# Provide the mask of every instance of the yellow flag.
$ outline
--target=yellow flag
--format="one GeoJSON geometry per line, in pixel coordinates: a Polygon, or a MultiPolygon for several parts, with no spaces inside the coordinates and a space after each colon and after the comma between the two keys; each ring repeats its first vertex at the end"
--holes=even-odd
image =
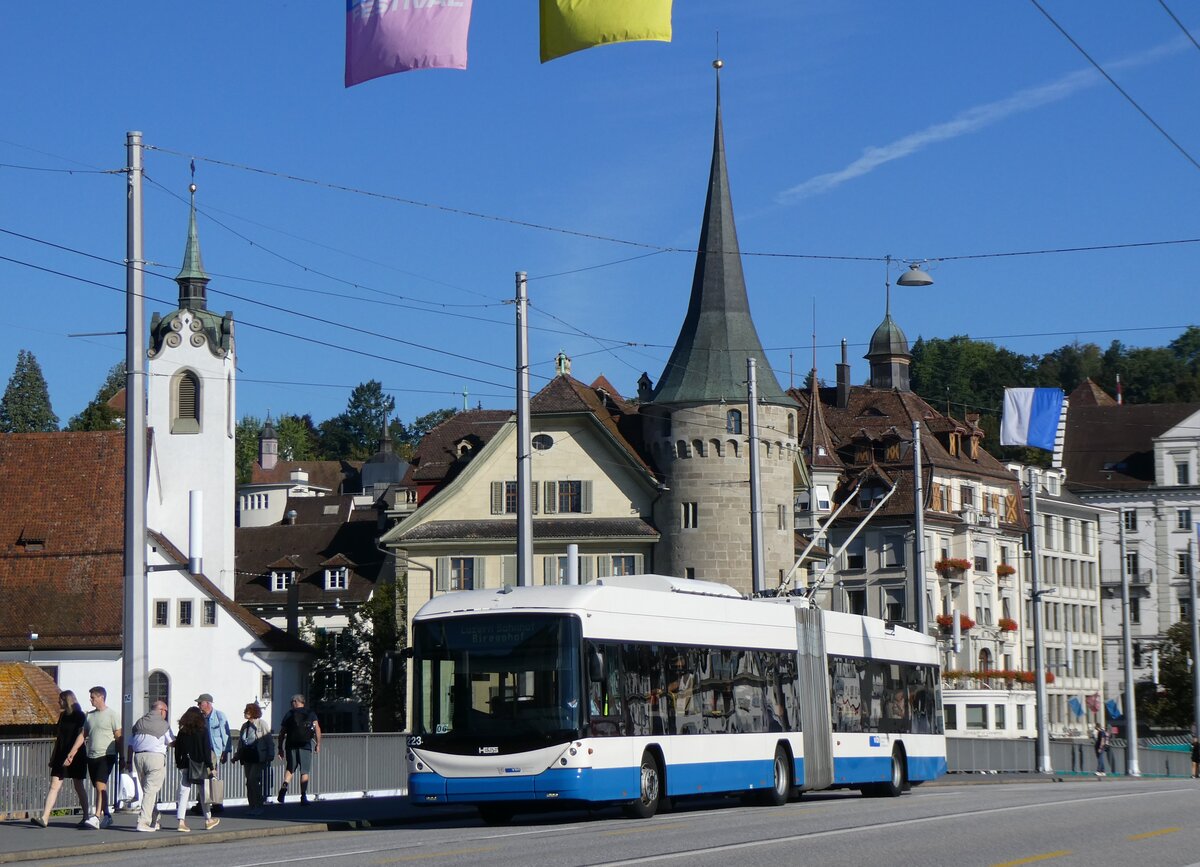
{"type": "Polygon", "coordinates": [[[671,26],[672,0],[540,0],[541,38],[541,62],[545,62],[580,50],[606,43],[649,40],[670,42],[672,33],[671,26]]]}

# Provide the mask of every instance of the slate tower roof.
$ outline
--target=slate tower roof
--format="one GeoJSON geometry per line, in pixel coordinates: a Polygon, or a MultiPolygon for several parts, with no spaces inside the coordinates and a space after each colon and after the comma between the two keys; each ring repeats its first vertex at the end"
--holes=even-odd
{"type": "Polygon", "coordinates": [[[719,83],[718,78],[713,151],[709,183],[688,310],[677,341],[650,401],[657,404],[686,403],[717,403],[723,399],[733,401],[746,399],[747,357],[756,358],[758,394],[767,403],[793,405],[782,390],[764,354],[750,312],[736,232],[725,157],[719,83]]]}

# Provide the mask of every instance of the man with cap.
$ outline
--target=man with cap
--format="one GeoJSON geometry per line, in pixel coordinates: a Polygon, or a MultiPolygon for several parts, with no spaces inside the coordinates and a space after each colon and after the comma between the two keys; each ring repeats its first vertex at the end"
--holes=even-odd
{"type": "Polygon", "coordinates": [[[293,774],[298,772],[300,776],[301,792],[301,805],[309,803],[307,793],[314,752],[319,754],[321,735],[321,730],[316,713],[306,707],[306,698],[298,693],[291,698],[291,708],[285,715],[280,725],[279,758],[286,758],[286,770],[283,782],[277,796],[278,803],[284,803],[293,774]]]}
{"type": "MultiPolygon", "coordinates": [[[[196,700],[196,704],[206,718],[212,755],[214,772],[218,772],[219,766],[227,763],[231,753],[231,741],[230,730],[227,718],[223,713],[213,707],[213,696],[208,693],[202,693],[196,700]]],[[[223,804],[213,804],[213,813],[223,812],[223,804]]]]}

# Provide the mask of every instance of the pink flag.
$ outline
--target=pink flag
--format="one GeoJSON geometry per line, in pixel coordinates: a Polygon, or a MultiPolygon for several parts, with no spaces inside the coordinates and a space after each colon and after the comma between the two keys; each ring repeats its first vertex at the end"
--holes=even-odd
{"type": "Polygon", "coordinates": [[[380,76],[422,68],[443,68],[466,69],[467,43],[472,0],[347,0],[345,86],[349,87],[380,76]]]}

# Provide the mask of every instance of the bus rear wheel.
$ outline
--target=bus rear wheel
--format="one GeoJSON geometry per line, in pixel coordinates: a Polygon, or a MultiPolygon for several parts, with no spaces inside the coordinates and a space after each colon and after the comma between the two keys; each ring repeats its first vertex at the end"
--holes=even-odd
{"type": "Polygon", "coordinates": [[[890,776],[888,781],[867,786],[863,788],[863,794],[869,797],[898,797],[904,792],[906,785],[905,761],[903,753],[897,752],[892,755],[890,776]]]}
{"type": "Polygon", "coordinates": [[[650,751],[643,753],[639,770],[639,798],[625,806],[625,814],[632,818],[644,819],[653,817],[658,809],[662,795],[662,773],[657,759],[650,751]]]}
{"type": "Polygon", "coordinates": [[[788,753],[781,744],[776,747],[773,763],[773,784],[771,789],[763,793],[763,803],[769,806],[782,806],[788,802],[792,788],[792,776],[791,763],[788,753]]]}

